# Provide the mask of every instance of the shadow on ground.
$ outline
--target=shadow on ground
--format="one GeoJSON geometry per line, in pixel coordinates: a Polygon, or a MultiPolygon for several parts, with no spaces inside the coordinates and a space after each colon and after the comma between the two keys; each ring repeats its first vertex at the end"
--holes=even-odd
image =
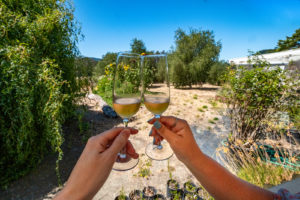
{"type": "Polygon", "coordinates": [[[209,91],[215,91],[219,89],[220,88],[214,87],[193,87],[189,88],[180,88],[178,89],[185,90],[194,90],[209,91]]]}
{"type": "MultiPolygon", "coordinates": [[[[89,106],[82,122],[88,124],[89,130],[80,132],[77,119],[69,120],[63,125],[63,130],[65,141],[62,147],[64,154],[62,161],[60,161],[60,170],[61,178],[63,183],[66,181],[82,151],[85,145],[86,140],[92,135],[95,135],[113,127],[117,124],[121,123],[121,118],[111,119],[106,118],[101,112],[94,111],[89,106]]],[[[55,193],[56,189],[58,185],[58,181],[55,170],[57,155],[53,154],[48,154],[43,160],[41,164],[27,175],[11,184],[5,191],[0,190],[0,199],[11,200],[19,199],[17,200],[44,199],[52,199],[51,192],[55,193]]]]}

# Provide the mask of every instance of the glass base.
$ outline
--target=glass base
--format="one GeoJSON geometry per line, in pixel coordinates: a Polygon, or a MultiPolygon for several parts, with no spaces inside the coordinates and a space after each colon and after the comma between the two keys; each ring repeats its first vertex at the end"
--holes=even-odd
{"type": "Polygon", "coordinates": [[[145,151],[146,155],[150,158],[154,160],[156,160],[160,161],[169,159],[173,154],[173,151],[169,145],[166,141],[162,141],[161,144],[162,148],[157,148],[160,146],[154,145],[153,144],[153,143],[148,144],[145,151]]]}
{"type": "Polygon", "coordinates": [[[114,164],[112,169],[118,171],[126,171],[132,169],[138,164],[139,160],[140,159],[134,159],[129,156],[124,157],[126,158],[121,158],[119,155],[118,157],[114,164]]]}

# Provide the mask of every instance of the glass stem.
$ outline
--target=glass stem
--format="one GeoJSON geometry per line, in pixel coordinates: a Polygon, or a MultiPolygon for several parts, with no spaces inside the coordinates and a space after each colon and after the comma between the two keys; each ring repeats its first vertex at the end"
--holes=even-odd
{"type": "MultiPolygon", "coordinates": [[[[126,147],[123,147],[121,151],[119,152],[119,156],[120,158],[125,159],[126,157],[126,147]]],[[[125,126],[127,129],[128,125],[129,120],[126,118],[124,118],[123,121],[124,126],[125,126]]]]}
{"type": "MultiPolygon", "coordinates": [[[[160,150],[164,147],[160,144],[162,143],[160,141],[157,145],[156,144],[154,144],[155,141],[153,143],[153,145],[155,145],[157,146],[155,147],[160,150]]],[[[155,115],[155,119],[158,120],[160,119],[160,115],[156,114],[155,115]]]]}

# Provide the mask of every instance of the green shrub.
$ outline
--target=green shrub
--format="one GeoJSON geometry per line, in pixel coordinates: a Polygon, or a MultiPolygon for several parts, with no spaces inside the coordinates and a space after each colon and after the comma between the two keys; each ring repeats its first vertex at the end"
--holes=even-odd
{"type": "Polygon", "coordinates": [[[294,98],[290,98],[295,94],[295,79],[288,77],[287,72],[282,70],[278,67],[272,67],[266,62],[257,60],[251,69],[240,67],[236,70],[232,69],[226,75],[227,83],[223,88],[222,93],[228,108],[228,113],[231,120],[232,138],[244,140],[256,140],[269,122],[273,119],[276,113],[280,111],[287,111],[289,106],[291,106],[295,104],[294,98]]]}
{"type": "Polygon", "coordinates": [[[211,67],[209,71],[208,82],[215,85],[221,85],[224,81],[224,76],[229,65],[229,64],[224,61],[221,61],[214,63],[211,67]]]}
{"type": "Polygon", "coordinates": [[[57,167],[62,155],[60,147],[63,141],[61,133],[61,126],[65,118],[73,112],[73,102],[80,88],[85,82],[80,79],[76,79],[76,71],[74,67],[74,58],[77,54],[76,43],[79,32],[75,23],[71,6],[64,1],[56,1],[44,0],[38,1],[30,0],[26,1],[0,0],[0,89],[1,93],[0,106],[0,186],[5,187],[10,182],[25,174],[37,165],[50,150],[58,153],[57,167]]]}

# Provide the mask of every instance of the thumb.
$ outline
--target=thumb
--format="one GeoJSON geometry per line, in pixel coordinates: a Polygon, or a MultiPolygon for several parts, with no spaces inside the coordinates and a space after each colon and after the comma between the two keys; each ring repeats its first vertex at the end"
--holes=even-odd
{"type": "Polygon", "coordinates": [[[164,138],[171,144],[172,144],[175,138],[176,140],[178,136],[179,138],[179,136],[166,127],[164,124],[160,123],[161,122],[157,120],[157,122],[156,120],[154,124],[153,124],[158,133],[164,138]]]}
{"type": "Polygon", "coordinates": [[[108,149],[109,152],[114,155],[120,152],[121,150],[126,144],[130,135],[130,131],[129,129],[125,129],[121,131],[119,135],[115,138],[112,144],[108,149]]]}

